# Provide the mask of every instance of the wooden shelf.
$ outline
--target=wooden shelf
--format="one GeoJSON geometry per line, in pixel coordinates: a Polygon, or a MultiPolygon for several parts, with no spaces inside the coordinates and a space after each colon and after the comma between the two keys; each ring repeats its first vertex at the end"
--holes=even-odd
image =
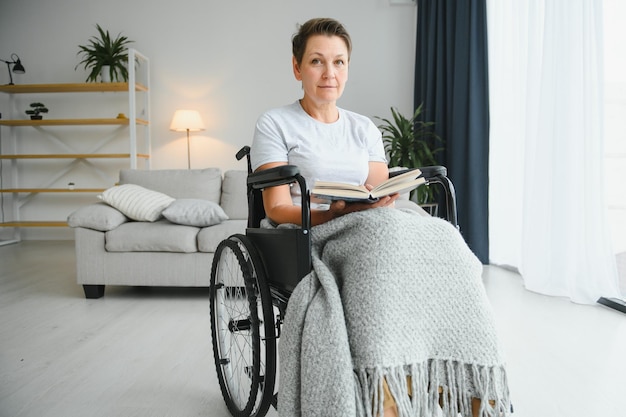
{"type": "MultiPolygon", "coordinates": [[[[37,93],[55,93],[78,92],[121,92],[128,91],[129,86],[127,82],[113,82],[109,83],[72,83],[50,84],[35,84],[13,85],[4,85],[0,86],[0,92],[12,94],[37,93]]],[[[147,91],[147,87],[141,84],[135,83],[135,91],[147,91]]]]}
{"type": "Polygon", "coordinates": [[[14,221],[12,222],[6,222],[0,223],[0,227],[67,227],[68,225],[66,221],[14,221]]]}
{"type": "Polygon", "coordinates": [[[0,193],[97,193],[102,192],[106,190],[105,188],[76,188],[71,190],[67,188],[14,188],[10,189],[0,189],[0,193]]]}
{"type": "MultiPolygon", "coordinates": [[[[130,153],[116,153],[114,154],[31,154],[9,155],[0,155],[0,159],[101,159],[130,158],[130,153]]],[[[144,154],[137,154],[137,157],[140,158],[148,159],[150,155],[144,154]]]]}
{"type": "MultiPolygon", "coordinates": [[[[88,119],[54,119],[32,120],[0,120],[0,125],[11,126],[56,126],[79,125],[129,125],[129,118],[90,118],[88,119]]],[[[136,119],[136,123],[142,125],[148,125],[149,121],[142,119],[136,119]]]]}
{"type": "Polygon", "coordinates": [[[115,170],[121,165],[130,169],[137,169],[139,161],[149,170],[151,155],[150,122],[149,59],[130,47],[128,53],[128,73],[130,82],[109,82],[49,83],[10,85],[0,85],[0,95],[6,94],[8,105],[7,114],[0,121],[0,129],[9,131],[9,147],[4,152],[0,151],[0,161],[11,160],[7,168],[11,180],[4,183],[6,188],[0,186],[0,195],[13,203],[13,216],[0,223],[0,228],[13,228],[13,243],[20,240],[20,228],[66,227],[68,222],[52,220],[37,220],[37,217],[58,217],[47,215],[48,210],[39,211],[37,215],[27,216],[30,220],[19,220],[22,206],[27,203],[44,208],[50,201],[67,200],[64,205],[76,205],[79,194],[89,199],[106,190],[114,180],[110,171],[115,170]],[[97,113],[73,113],[43,114],[42,120],[32,120],[19,108],[27,98],[22,95],[30,95],[29,101],[66,100],[63,96],[72,101],[72,109],[90,108],[90,103],[97,103],[97,113]],[[30,140],[37,137],[43,137],[52,141],[54,146],[47,149],[32,142],[32,149],[19,147],[21,139],[30,140]],[[103,180],[90,182],[71,176],[81,174],[83,169],[98,173],[103,180]],[[77,135],[86,135],[88,148],[75,146],[73,142],[64,143],[77,135]],[[19,179],[22,170],[34,178],[26,184],[19,179]],[[70,190],[66,184],[72,181],[84,185],[70,190]],[[121,98],[126,98],[127,105],[121,106],[121,98]],[[138,140],[138,130],[142,133],[143,140],[138,140]],[[36,172],[30,173],[33,166],[37,168],[36,172]]]}

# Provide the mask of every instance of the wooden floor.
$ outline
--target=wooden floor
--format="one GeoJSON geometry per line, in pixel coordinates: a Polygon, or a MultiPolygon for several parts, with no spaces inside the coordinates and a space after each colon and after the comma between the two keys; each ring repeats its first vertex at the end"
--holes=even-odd
{"type": "MultiPolygon", "coordinates": [[[[217,384],[210,343],[208,293],[206,289],[144,288],[109,287],[101,300],[86,300],[75,280],[73,241],[28,241],[0,247],[0,417],[147,416],[200,416],[215,417],[228,416],[217,384]]],[[[519,275],[494,267],[486,267],[484,281],[496,315],[508,358],[510,384],[517,417],[626,417],[626,315],[600,306],[581,306],[562,299],[547,297],[525,291],[519,275]]],[[[268,416],[277,416],[273,409],[268,416]]]]}

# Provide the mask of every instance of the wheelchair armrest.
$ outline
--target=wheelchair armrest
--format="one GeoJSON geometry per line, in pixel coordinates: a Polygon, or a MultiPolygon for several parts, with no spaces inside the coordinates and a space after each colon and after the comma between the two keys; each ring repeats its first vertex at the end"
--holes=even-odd
{"type": "Polygon", "coordinates": [[[262,189],[280,185],[289,184],[297,181],[297,177],[299,176],[299,170],[297,166],[291,165],[283,165],[272,168],[252,173],[248,175],[247,182],[248,185],[255,189],[262,189]]]}
{"type": "Polygon", "coordinates": [[[445,218],[453,225],[458,228],[456,201],[456,195],[453,183],[447,176],[447,169],[443,166],[433,166],[429,167],[420,168],[428,184],[439,184],[444,190],[446,214],[445,218]]]}
{"type": "MultiPolygon", "coordinates": [[[[444,166],[428,166],[419,168],[422,173],[422,177],[426,180],[426,185],[431,184],[438,184],[444,189],[444,193],[446,209],[446,213],[445,218],[456,227],[458,227],[457,219],[456,200],[455,190],[453,184],[447,176],[447,168],[444,166]]],[[[388,176],[392,177],[412,170],[414,169],[405,169],[401,170],[390,172],[388,176]]]]}
{"type": "Polygon", "coordinates": [[[308,234],[311,227],[310,210],[310,197],[304,177],[300,173],[298,167],[293,165],[283,165],[267,169],[249,174],[247,180],[248,186],[256,190],[260,190],[271,187],[289,184],[296,182],[299,184],[301,192],[302,222],[301,230],[304,234],[308,234]]]}
{"type": "Polygon", "coordinates": [[[419,168],[422,173],[423,177],[428,180],[429,178],[433,178],[443,176],[447,176],[447,168],[443,166],[430,166],[426,167],[421,167],[419,168]]]}
{"type": "MultiPolygon", "coordinates": [[[[446,167],[442,166],[429,166],[425,167],[421,167],[418,169],[422,172],[422,176],[427,180],[430,178],[441,176],[447,176],[447,171],[446,167]]],[[[404,173],[417,169],[418,168],[408,168],[406,169],[402,169],[390,172],[389,177],[391,178],[404,173]]]]}

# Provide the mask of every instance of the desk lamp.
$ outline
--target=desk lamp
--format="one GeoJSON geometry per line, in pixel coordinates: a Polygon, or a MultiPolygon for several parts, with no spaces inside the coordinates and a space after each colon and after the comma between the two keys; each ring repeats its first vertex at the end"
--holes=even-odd
{"type": "Polygon", "coordinates": [[[11,72],[10,64],[14,64],[13,68],[13,72],[17,74],[24,74],[25,70],[23,66],[19,57],[15,53],[11,54],[11,56],[12,61],[4,60],[0,59],[0,61],[6,63],[10,78],[10,82],[6,85],[14,85],[12,77],[11,72]]]}

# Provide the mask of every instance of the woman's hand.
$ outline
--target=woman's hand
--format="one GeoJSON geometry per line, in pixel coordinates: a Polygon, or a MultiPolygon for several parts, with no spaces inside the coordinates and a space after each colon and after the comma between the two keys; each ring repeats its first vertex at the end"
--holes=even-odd
{"type": "Polygon", "coordinates": [[[332,201],[329,210],[332,218],[338,217],[350,213],[374,208],[385,207],[393,207],[395,202],[400,194],[396,193],[389,196],[382,197],[377,201],[373,203],[349,203],[343,200],[332,201]]]}

